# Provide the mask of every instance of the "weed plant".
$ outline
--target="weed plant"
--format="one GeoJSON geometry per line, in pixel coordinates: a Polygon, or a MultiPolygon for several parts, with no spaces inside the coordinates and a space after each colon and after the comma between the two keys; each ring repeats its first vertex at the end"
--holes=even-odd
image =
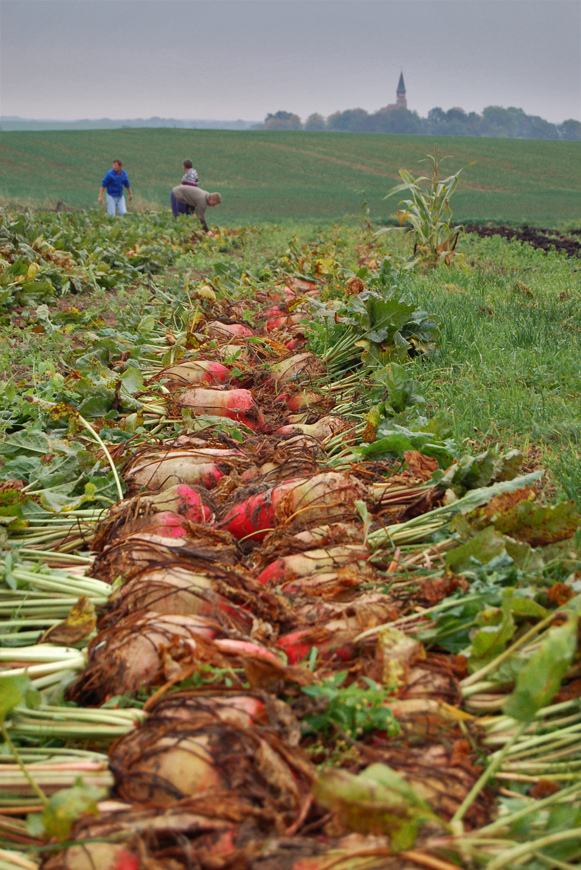
{"type": "Polygon", "coordinates": [[[398,219],[401,226],[409,227],[407,234],[412,236],[414,244],[412,261],[409,267],[420,265],[424,268],[434,268],[439,265],[449,266],[463,260],[463,255],[456,252],[456,247],[462,226],[451,226],[452,211],[450,205],[450,198],[457,188],[461,169],[446,178],[442,178],[440,168],[442,161],[435,146],[433,155],[426,155],[431,172],[430,176],[422,176],[414,177],[408,170],[400,169],[399,173],[403,183],[395,187],[387,194],[386,199],[396,194],[407,192],[411,198],[399,201],[398,219]]]}

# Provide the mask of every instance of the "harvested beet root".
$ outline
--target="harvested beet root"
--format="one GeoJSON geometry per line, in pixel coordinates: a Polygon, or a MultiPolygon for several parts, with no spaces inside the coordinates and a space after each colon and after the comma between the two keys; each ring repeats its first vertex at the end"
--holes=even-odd
{"type": "Polygon", "coordinates": [[[208,384],[213,385],[224,384],[230,375],[229,369],[217,362],[204,360],[181,361],[182,362],[166,367],[153,377],[152,381],[167,381],[174,382],[178,385],[185,385],[208,384]]]}
{"type": "Polygon", "coordinates": [[[251,496],[228,511],[218,525],[240,539],[251,535],[255,541],[264,538],[268,530],[293,520],[302,526],[312,522],[338,521],[353,517],[355,500],[364,498],[366,490],[362,483],[340,472],[324,472],[309,478],[287,481],[256,495],[251,496]]]}
{"type": "Polygon", "coordinates": [[[179,402],[180,407],[192,409],[197,415],[208,415],[228,418],[243,423],[252,429],[261,428],[264,424],[264,417],[251,392],[245,389],[224,390],[197,388],[193,388],[180,395],[179,402]]]}
{"type": "Polygon", "coordinates": [[[200,617],[150,612],[141,612],[121,623],[99,633],[89,644],[89,662],[87,668],[71,686],[68,692],[68,698],[90,706],[99,704],[116,695],[128,694],[135,696],[141,688],[157,684],[164,677],[162,651],[177,640],[195,642],[196,637],[210,639],[224,633],[217,622],[200,617]]]}
{"type": "Polygon", "coordinates": [[[167,490],[177,485],[202,486],[209,489],[215,486],[222,477],[235,467],[243,467],[247,462],[243,452],[225,448],[145,448],[129,459],[122,469],[122,474],[131,495],[144,490],[151,492],[167,490]]]}
{"type": "Polygon", "coordinates": [[[238,323],[227,323],[215,320],[210,322],[206,325],[206,331],[209,337],[213,339],[223,339],[227,340],[240,337],[249,337],[254,335],[253,331],[248,327],[238,323]]]}
{"type": "Polygon", "coordinates": [[[110,751],[110,765],[116,780],[119,796],[126,801],[140,803],[151,801],[166,805],[186,797],[206,795],[209,800],[218,793],[233,793],[249,805],[270,809],[277,815],[281,813],[290,821],[300,805],[301,798],[307,794],[312,777],[312,768],[299,750],[288,748],[275,733],[242,728],[230,722],[216,721],[196,725],[187,721],[175,721],[172,716],[166,720],[159,715],[119,740],[110,751]]]}

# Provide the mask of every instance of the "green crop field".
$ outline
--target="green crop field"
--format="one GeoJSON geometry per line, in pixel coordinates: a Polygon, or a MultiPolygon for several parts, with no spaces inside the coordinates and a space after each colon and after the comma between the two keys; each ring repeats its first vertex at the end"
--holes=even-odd
{"type": "Polygon", "coordinates": [[[96,208],[99,183],[115,157],[122,158],[135,192],[134,209],[169,207],[169,191],[181,178],[181,160],[190,156],[199,172],[202,188],[222,192],[219,223],[230,224],[304,218],[326,221],[357,217],[364,199],[360,191],[365,191],[372,221],[377,224],[394,221],[397,200],[382,200],[389,189],[399,181],[398,170],[404,167],[416,175],[424,171],[420,160],[438,144],[439,154],[451,157],[442,167],[452,173],[473,162],[461,176],[462,181],[453,201],[455,218],[465,221],[489,221],[553,227],[579,226],[581,143],[473,138],[406,136],[329,133],[152,129],[127,129],[107,131],[2,132],[0,142],[0,202],[15,206],[54,207],[59,199],[72,208],[96,208]]]}

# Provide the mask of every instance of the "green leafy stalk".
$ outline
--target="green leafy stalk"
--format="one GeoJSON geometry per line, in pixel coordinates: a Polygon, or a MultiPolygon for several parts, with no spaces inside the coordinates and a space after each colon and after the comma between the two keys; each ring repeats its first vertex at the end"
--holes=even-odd
{"type": "Polygon", "coordinates": [[[25,676],[1,676],[0,681],[0,732],[32,789],[44,806],[48,806],[48,799],[40,787],[35,781],[27,769],[9,735],[5,722],[7,714],[16,706],[25,702],[31,687],[30,680],[25,676]]]}
{"type": "MultiPolygon", "coordinates": [[[[108,463],[111,468],[120,501],[123,499],[123,488],[116,468],[110,453],[106,445],[97,432],[85,418],[81,416],[77,410],[71,406],[66,406],[67,412],[76,418],[92,436],[99,445],[103,451],[108,463]]],[[[56,403],[43,400],[27,395],[26,399],[31,402],[40,406],[49,411],[62,410],[62,406],[56,403]]]]}
{"type": "Polygon", "coordinates": [[[512,746],[526,729],[528,722],[524,722],[500,752],[487,767],[472,788],[454,815],[451,821],[452,826],[459,824],[468,810],[488,782],[497,772],[501,767],[505,757],[512,746]]]}

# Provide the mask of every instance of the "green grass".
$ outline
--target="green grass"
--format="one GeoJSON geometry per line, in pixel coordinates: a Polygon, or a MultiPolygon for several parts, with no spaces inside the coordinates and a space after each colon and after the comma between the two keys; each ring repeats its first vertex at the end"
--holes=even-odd
{"type": "Polygon", "coordinates": [[[581,304],[581,290],[578,279],[578,263],[555,253],[544,254],[527,246],[496,239],[478,240],[473,237],[462,245],[474,267],[467,273],[439,272],[412,278],[413,293],[419,303],[441,319],[441,339],[437,358],[429,363],[416,362],[416,375],[432,411],[444,410],[451,415],[456,437],[477,449],[493,441],[534,452],[536,463],[546,466],[561,497],[573,497],[581,505],[581,370],[580,366],[581,336],[578,314],[581,304]]]}
{"type": "Polygon", "coordinates": [[[60,198],[71,207],[96,208],[99,183],[116,156],[123,160],[135,192],[134,208],[169,207],[169,189],[180,181],[182,159],[191,156],[204,188],[222,192],[219,221],[225,225],[292,219],[336,220],[357,215],[363,200],[358,190],[365,189],[374,223],[393,221],[397,209],[396,200],[382,200],[389,189],[399,181],[398,170],[405,167],[415,174],[423,170],[420,162],[437,142],[440,154],[452,157],[442,165],[445,173],[475,161],[465,172],[454,200],[454,218],[463,221],[489,221],[551,226],[579,226],[581,143],[469,138],[327,133],[151,129],[100,131],[2,132],[0,142],[0,202],[37,207],[53,207],[60,198]]]}

